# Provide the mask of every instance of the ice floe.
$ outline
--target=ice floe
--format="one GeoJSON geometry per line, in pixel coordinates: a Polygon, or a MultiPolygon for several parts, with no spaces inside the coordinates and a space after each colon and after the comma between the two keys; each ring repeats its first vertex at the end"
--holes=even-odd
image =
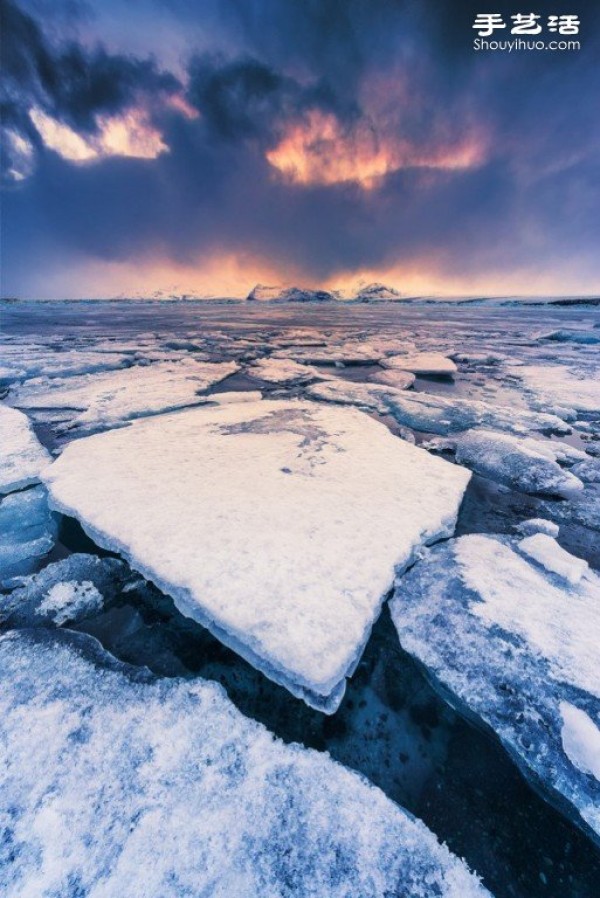
{"type": "Polygon", "coordinates": [[[269,358],[256,361],[246,372],[251,376],[270,383],[277,384],[300,383],[316,380],[326,379],[327,375],[323,374],[319,369],[309,365],[303,365],[290,359],[269,358]]]}
{"type": "Polygon", "coordinates": [[[463,536],[433,549],[399,581],[390,608],[403,647],[421,661],[462,707],[477,715],[493,729],[527,775],[555,796],[558,806],[575,809],[600,838],[600,781],[573,760],[574,751],[564,748],[564,702],[588,716],[596,727],[600,721],[600,578],[580,560],[567,555],[549,535],[537,534],[520,541],[480,535],[463,536]]]}
{"type": "Polygon", "coordinates": [[[357,663],[397,568],[404,568],[423,544],[451,534],[470,473],[391,435],[387,428],[356,410],[335,408],[305,401],[259,402],[200,408],[134,422],[132,426],[72,442],[45,475],[55,507],[77,517],[97,543],[123,554],[137,570],[171,595],[181,611],[201,623],[255,665],[309,703],[332,712],[339,703],[348,677],[357,663]]]}
{"type": "Polygon", "coordinates": [[[0,385],[41,376],[50,377],[63,377],[105,371],[122,368],[132,364],[133,355],[119,352],[97,351],[83,347],[70,349],[61,349],[50,346],[40,346],[24,344],[2,345],[2,367],[0,371],[0,385]]]}
{"type": "Polygon", "coordinates": [[[571,429],[562,419],[554,415],[494,405],[483,401],[457,398],[447,399],[436,394],[408,392],[377,384],[348,382],[340,378],[307,386],[306,391],[309,396],[323,401],[360,406],[393,416],[399,423],[423,432],[445,435],[475,427],[488,427],[519,433],[535,430],[543,432],[568,433],[571,429]]]}
{"type": "MultiPolygon", "coordinates": [[[[540,442],[533,439],[522,439],[514,435],[492,431],[474,429],[451,439],[445,438],[441,444],[444,449],[453,446],[457,462],[465,465],[476,473],[516,490],[532,494],[561,496],[566,499],[583,490],[583,482],[569,471],[562,468],[555,459],[555,455],[549,447],[553,444],[540,442]]],[[[434,440],[428,448],[435,448],[434,440]]]]}
{"type": "Polygon", "coordinates": [[[26,415],[19,411],[0,403],[0,494],[8,493],[39,481],[39,475],[42,469],[50,463],[51,457],[45,448],[40,444],[26,415]]]}
{"type": "Polygon", "coordinates": [[[42,379],[31,381],[10,391],[8,399],[13,405],[30,410],[42,420],[58,411],[65,412],[62,416],[66,427],[88,429],[112,426],[136,418],[203,402],[207,399],[198,395],[237,370],[235,362],[212,363],[184,360],[174,363],[163,362],[104,373],[64,379],[42,379]]]}
{"type": "Polygon", "coordinates": [[[407,371],[395,370],[386,370],[378,371],[370,376],[370,380],[383,385],[390,386],[396,389],[403,390],[408,389],[413,386],[415,379],[415,374],[407,371]]]}
{"type": "Polygon", "coordinates": [[[384,358],[380,363],[385,368],[408,371],[416,375],[433,375],[453,377],[457,370],[456,364],[449,358],[440,353],[432,352],[423,352],[410,355],[395,355],[384,358]]]}
{"type": "Polygon", "coordinates": [[[57,526],[48,506],[46,490],[39,485],[4,497],[0,503],[0,588],[7,588],[16,586],[22,577],[31,573],[36,567],[41,559],[50,552],[54,545],[57,531],[57,526]]]}
{"type": "Polygon", "coordinates": [[[111,661],[90,637],[39,630],[13,631],[0,638],[0,727],[3,745],[0,786],[3,798],[0,814],[5,836],[0,849],[0,892],[12,898],[31,898],[35,895],[89,895],[98,898],[179,898],[183,895],[250,898],[337,898],[403,895],[472,898],[488,894],[473,874],[423,825],[385,797],[381,791],[322,754],[276,740],[264,727],[243,717],[218,685],[200,680],[158,679],[111,661]]]}
{"type": "Polygon", "coordinates": [[[103,606],[106,598],[113,598],[119,588],[126,588],[128,578],[132,577],[130,570],[124,562],[111,558],[100,558],[86,554],[75,554],[49,564],[38,573],[25,579],[21,588],[14,589],[8,596],[0,598],[0,622],[6,626],[61,626],[66,623],[72,624],[98,612],[103,606]]]}

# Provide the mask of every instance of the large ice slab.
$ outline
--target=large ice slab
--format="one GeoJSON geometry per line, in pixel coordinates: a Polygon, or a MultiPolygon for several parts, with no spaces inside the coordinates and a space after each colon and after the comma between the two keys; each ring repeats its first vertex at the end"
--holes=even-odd
{"type": "Polygon", "coordinates": [[[64,419],[68,426],[86,429],[110,426],[139,417],[186,406],[204,401],[197,395],[238,370],[235,363],[212,363],[183,360],[175,363],[163,362],[98,374],[64,379],[42,379],[31,381],[10,391],[9,400],[13,405],[38,412],[40,419],[49,412],[54,415],[58,409],[64,411],[64,419]]]}
{"type": "Polygon", "coordinates": [[[341,379],[332,379],[306,387],[306,391],[309,396],[323,401],[360,406],[393,416],[399,423],[420,431],[444,435],[477,427],[487,427],[519,433],[535,430],[543,432],[568,433],[571,429],[564,421],[555,415],[494,405],[483,401],[457,398],[448,399],[435,394],[408,392],[379,384],[349,382],[341,379]]]}
{"type": "Polygon", "coordinates": [[[111,662],[90,637],[32,631],[12,632],[0,639],[0,727],[4,758],[0,770],[0,822],[5,832],[0,848],[0,892],[12,898],[88,895],[99,898],[180,898],[185,895],[215,898],[332,898],[435,895],[441,898],[482,898],[487,892],[465,866],[429,830],[361,778],[319,753],[277,741],[264,727],[243,717],[215,683],[155,678],[111,662]]]}
{"type": "Polygon", "coordinates": [[[580,560],[568,554],[547,534],[537,533],[521,541],[478,535],[465,536],[435,548],[399,582],[390,608],[403,647],[425,664],[434,676],[465,706],[491,726],[528,776],[544,787],[575,820],[585,821],[600,840],[600,782],[597,769],[582,761],[586,746],[599,744],[600,728],[600,578],[580,560]],[[565,705],[575,709],[565,715],[565,705]]]}
{"type": "Polygon", "coordinates": [[[26,415],[19,411],[0,403],[0,494],[5,494],[37,482],[42,469],[50,463],[51,457],[44,447],[40,444],[26,415]]]}
{"type": "Polygon", "coordinates": [[[137,570],[171,595],[182,612],[200,622],[263,671],[315,706],[333,710],[342,697],[346,678],[355,667],[397,568],[407,566],[421,545],[451,534],[469,473],[391,435],[387,428],[357,410],[341,409],[303,401],[273,402],[264,401],[200,408],[136,422],[131,427],[72,442],[45,475],[55,506],[78,518],[98,543],[123,554],[137,570]]]}

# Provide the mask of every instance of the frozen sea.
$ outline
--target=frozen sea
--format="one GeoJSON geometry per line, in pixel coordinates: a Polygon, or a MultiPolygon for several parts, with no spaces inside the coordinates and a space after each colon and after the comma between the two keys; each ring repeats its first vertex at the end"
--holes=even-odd
{"type": "MultiPolygon", "coordinates": [[[[0,514],[0,628],[4,633],[3,676],[14,678],[1,731],[26,766],[27,743],[10,726],[56,733],[56,750],[37,762],[58,772],[0,778],[0,794],[15,819],[0,820],[0,863],[15,871],[14,895],[52,888],[60,895],[138,894],[133,870],[145,857],[132,835],[111,876],[87,849],[93,828],[141,820],[139,840],[155,837],[149,812],[184,806],[186,777],[201,791],[204,740],[214,751],[219,720],[237,734],[238,746],[223,782],[211,779],[205,796],[212,809],[206,881],[186,860],[199,819],[191,814],[183,845],[170,829],[169,859],[149,894],[330,895],[478,895],[469,867],[495,896],[596,896],[600,887],[600,633],[598,629],[600,546],[600,309],[579,305],[110,302],[7,303],[1,308],[0,415],[5,461],[0,514]],[[58,776],[74,740],[82,771],[94,765],[111,708],[120,709],[119,738],[141,756],[119,770],[123,803],[92,818],[77,811],[77,845],[56,864],[38,861],[64,811],[77,804],[77,771],[58,776]],[[165,744],[145,731],[139,709],[146,701],[157,727],[195,745],[191,755],[172,757],[173,785],[165,744]],[[290,803],[282,764],[297,782],[332,782],[319,813],[319,788],[299,808],[290,803]],[[292,823],[274,850],[275,825],[251,836],[254,814],[267,815],[278,803],[292,823]],[[330,819],[336,801],[346,807],[346,826],[368,817],[373,844],[362,829],[350,840],[330,819]],[[213,811],[222,793],[224,807],[244,801],[227,861],[226,816],[213,811]],[[211,710],[210,733],[195,734],[186,689],[211,710]],[[154,792],[137,780],[141,758],[162,784],[154,792]],[[59,701],[73,727],[55,719],[59,701]],[[37,780],[35,803],[23,801],[37,780]],[[208,683],[225,689],[215,699],[208,683]],[[131,740],[122,734],[131,715],[131,740]],[[324,769],[325,752],[337,763],[324,769]]],[[[84,799],[101,807],[108,797],[94,791],[84,799]]],[[[121,849],[106,836],[107,853],[121,849]]]]}

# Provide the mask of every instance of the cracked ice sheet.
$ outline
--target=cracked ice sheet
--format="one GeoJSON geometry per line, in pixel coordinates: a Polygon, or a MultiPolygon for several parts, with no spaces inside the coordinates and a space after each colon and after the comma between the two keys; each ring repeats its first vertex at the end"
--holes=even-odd
{"type": "Polygon", "coordinates": [[[559,365],[524,365],[510,367],[510,373],[520,378],[526,391],[542,406],[555,406],[574,409],[581,412],[600,412],[600,370],[589,365],[579,371],[574,367],[567,367],[559,365]]]}
{"type": "Polygon", "coordinates": [[[342,699],[346,677],[353,672],[397,568],[409,564],[422,544],[452,534],[469,473],[391,435],[387,428],[356,410],[334,408],[302,401],[263,401],[201,408],[137,422],[130,427],[72,442],[46,476],[54,506],[76,517],[97,542],[124,555],[137,570],[172,596],[181,612],[207,626],[215,635],[265,673],[314,706],[332,712],[342,699]]]}
{"type": "Polygon", "coordinates": [[[256,898],[324,898],[401,896],[455,898],[481,898],[488,893],[468,870],[424,825],[387,799],[381,791],[321,753],[277,741],[263,726],[242,716],[218,685],[201,680],[158,679],[111,660],[89,636],[17,630],[0,638],[0,727],[6,758],[0,769],[1,817],[12,838],[3,845],[13,855],[10,862],[0,854],[0,890],[13,898],[47,895],[84,894],[92,898],[179,898],[183,895],[256,898]]]}
{"type": "Polygon", "coordinates": [[[538,534],[521,541],[477,535],[465,536],[435,548],[398,583],[390,609],[403,648],[419,659],[460,702],[490,725],[527,775],[558,797],[557,804],[581,824],[581,817],[600,838],[600,781],[574,761],[575,752],[564,749],[564,703],[573,706],[589,718],[588,732],[600,726],[600,578],[582,562],[562,550],[549,535],[538,534]],[[538,563],[529,558],[533,549],[538,563]]]}
{"type": "Polygon", "coordinates": [[[79,428],[88,429],[113,426],[137,417],[159,413],[207,401],[207,397],[200,397],[199,394],[238,370],[236,363],[211,363],[184,360],[174,363],[159,362],[151,365],[133,367],[117,371],[71,378],[67,380],[45,378],[29,382],[10,391],[9,400],[13,405],[30,410],[41,420],[53,420],[57,410],[64,411],[65,428],[79,428]]]}
{"type": "Polygon", "coordinates": [[[50,463],[51,457],[45,448],[40,444],[26,415],[15,409],[0,403],[0,494],[5,494],[37,482],[42,469],[50,463]]]}

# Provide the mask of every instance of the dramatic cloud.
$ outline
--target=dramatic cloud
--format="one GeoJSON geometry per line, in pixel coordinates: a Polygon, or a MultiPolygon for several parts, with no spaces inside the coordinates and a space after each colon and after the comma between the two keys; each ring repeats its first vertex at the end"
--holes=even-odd
{"type": "MultiPolygon", "coordinates": [[[[597,115],[599,16],[581,9],[581,50],[487,53],[473,50],[473,22],[480,4],[435,0],[244,0],[209,0],[197,5],[178,0],[139,0],[131,12],[123,3],[23,0],[20,6],[3,1],[5,89],[3,94],[6,191],[4,225],[5,291],[21,294],[109,295],[122,292],[245,292],[257,277],[332,286],[350,284],[360,278],[387,279],[401,290],[452,292],[593,292],[599,290],[598,229],[600,124],[597,115]]],[[[557,11],[547,2],[538,4],[541,17],[557,11]]],[[[522,10],[500,3],[504,18],[522,10]]]]}

